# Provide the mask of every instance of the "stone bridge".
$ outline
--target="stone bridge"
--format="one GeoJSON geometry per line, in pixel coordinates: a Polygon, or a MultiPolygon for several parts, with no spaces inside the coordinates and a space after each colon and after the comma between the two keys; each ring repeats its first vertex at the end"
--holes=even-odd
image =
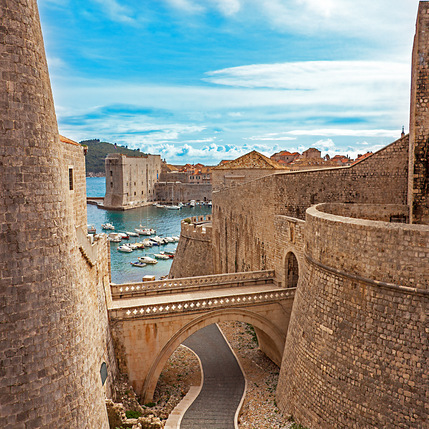
{"type": "Polygon", "coordinates": [[[295,288],[279,288],[273,270],[226,274],[117,285],[111,285],[112,300],[109,304],[109,314],[116,352],[121,372],[128,374],[129,380],[144,402],[151,401],[159,376],[169,357],[184,340],[198,330],[213,323],[225,321],[240,321],[252,324],[255,329],[260,347],[274,362],[280,366],[295,292],[295,288]]]}

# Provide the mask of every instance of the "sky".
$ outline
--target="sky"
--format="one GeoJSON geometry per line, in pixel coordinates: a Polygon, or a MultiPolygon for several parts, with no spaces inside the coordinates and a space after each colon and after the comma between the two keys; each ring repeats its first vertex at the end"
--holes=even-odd
{"type": "Polygon", "coordinates": [[[160,156],[171,164],[200,163],[216,166],[222,159],[234,159],[255,149],[268,156],[281,150],[302,151],[314,146],[328,155],[343,154],[355,158],[360,154],[378,150],[400,137],[402,125],[408,133],[412,45],[418,4],[417,0],[78,0],[38,0],[41,22],[60,134],[77,141],[95,138],[160,156]]]}

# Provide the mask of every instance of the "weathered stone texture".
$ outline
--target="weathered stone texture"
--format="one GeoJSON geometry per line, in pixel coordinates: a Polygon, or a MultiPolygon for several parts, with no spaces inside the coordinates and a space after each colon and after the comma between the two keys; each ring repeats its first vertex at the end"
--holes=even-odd
{"type": "Polygon", "coordinates": [[[379,204],[406,204],[408,152],[408,137],[407,135],[362,161],[350,167],[284,173],[280,173],[261,178],[233,188],[213,193],[213,239],[215,272],[234,272],[278,268],[283,269],[282,265],[277,265],[279,252],[284,252],[276,243],[279,233],[275,224],[276,215],[282,215],[300,219],[304,218],[305,210],[313,204],[320,202],[353,202],[379,204]]]}
{"type": "Polygon", "coordinates": [[[410,153],[408,203],[411,209],[411,222],[429,224],[429,108],[429,96],[428,92],[429,82],[429,40],[427,34],[429,30],[429,3],[420,1],[415,34],[412,63],[411,96],[410,121],[410,153]]]}
{"type": "Polygon", "coordinates": [[[426,333],[428,320],[429,286],[427,267],[429,232],[428,227],[352,219],[324,213],[317,209],[327,209],[323,205],[308,209],[305,228],[305,265],[297,290],[280,374],[277,398],[280,408],[286,413],[290,413],[304,425],[321,428],[353,428],[372,427],[423,428],[428,426],[429,407],[428,403],[429,379],[427,372],[429,345],[426,333]],[[407,278],[407,269],[412,277],[407,278]]]}
{"type": "Polygon", "coordinates": [[[132,157],[121,154],[109,154],[105,160],[106,182],[106,191],[104,201],[105,208],[120,209],[128,209],[141,206],[155,200],[155,185],[161,173],[161,159],[160,155],[143,155],[140,157],[132,157]]]}
{"type": "Polygon", "coordinates": [[[211,216],[192,217],[189,223],[182,221],[180,238],[175,257],[172,263],[169,274],[169,278],[176,278],[197,276],[214,274],[213,259],[211,216]]]}
{"type": "Polygon", "coordinates": [[[64,164],[64,151],[59,139],[37,8],[35,0],[8,0],[0,3],[0,90],[1,98],[0,121],[0,224],[0,426],[17,428],[88,427],[94,428],[108,427],[107,417],[99,372],[103,351],[99,337],[101,326],[98,316],[97,290],[85,277],[87,263],[79,250],[73,218],[72,204],[64,164]]]}
{"type": "Polygon", "coordinates": [[[155,200],[163,202],[171,202],[176,205],[179,202],[188,202],[192,200],[199,201],[212,201],[212,185],[209,183],[200,184],[192,183],[166,182],[159,182],[155,184],[155,200]]]}

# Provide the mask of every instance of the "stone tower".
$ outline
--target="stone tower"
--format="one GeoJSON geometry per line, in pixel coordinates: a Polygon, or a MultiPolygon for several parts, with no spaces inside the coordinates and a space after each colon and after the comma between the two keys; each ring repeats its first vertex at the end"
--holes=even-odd
{"type": "Polygon", "coordinates": [[[420,1],[419,6],[413,52],[412,65],[410,120],[409,184],[408,189],[408,203],[410,207],[410,218],[413,223],[429,224],[429,40],[427,35],[429,30],[429,1],[420,1]]]}
{"type": "Polygon", "coordinates": [[[68,178],[61,163],[62,156],[37,7],[36,0],[9,0],[0,2],[0,185],[1,189],[0,208],[0,427],[29,428],[108,428],[108,423],[99,371],[100,364],[94,354],[93,338],[87,332],[95,323],[92,307],[94,293],[81,271],[82,260],[71,215],[68,178]]]}

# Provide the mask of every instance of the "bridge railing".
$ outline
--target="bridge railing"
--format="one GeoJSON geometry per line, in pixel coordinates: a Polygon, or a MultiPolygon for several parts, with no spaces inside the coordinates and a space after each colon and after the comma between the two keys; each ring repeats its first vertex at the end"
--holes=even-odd
{"type": "Polygon", "coordinates": [[[221,294],[215,297],[198,299],[191,299],[162,303],[155,305],[143,305],[121,308],[110,309],[109,313],[111,320],[123,320],[135,318],[141,318],[156,317],[180,313],[199,312],[222,308],[235,307],[248,307],[254,305],[293,299],[295,295],[296,288],[280,289],[276,287],[271,290],[258,292],[229,295],[221,294]]]}
{"type": "Polygon", "coordinates": [[[147,295],[171,293],[176,293],[181,290],[199,290],[207,288],[215,289],[229,286],[233,287],[242,286],[247,286],[250,284],[258,284],[275,283],[275,270],[258,271],[201,276],[173,279],[168,279],[155,281],[135,283],[119,284],[111,284],[112,299],[130,298],[138,296],[147,295]]]}

